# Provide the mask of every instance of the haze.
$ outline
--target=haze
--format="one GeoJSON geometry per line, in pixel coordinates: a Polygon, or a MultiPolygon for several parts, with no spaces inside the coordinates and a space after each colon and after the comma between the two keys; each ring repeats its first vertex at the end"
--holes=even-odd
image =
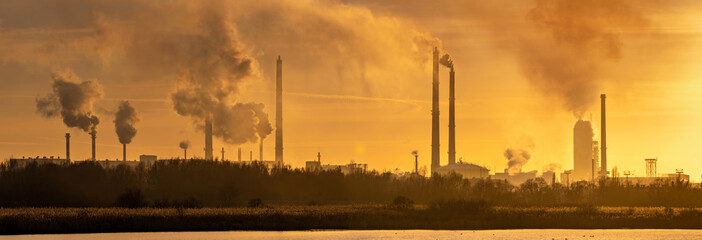
{"type": "MultiPolygon", "coordinates": [[[[302,167],[321,152],[323,163],[340,164],[354,161],[368,164],[371,169],[408,171],[414,168],[413,150],[418,150],[420,165],[430,166],[431,132],[431,50],[435,46],[452,56],[456,73],[456,157],[490,168],[494,174],[508,167],[504,149],[516,146],[533,146],[531,159],[521,169],[540,171],[554,163],[564,169],[573,169],[573,125],[580,118],[593,120],[597,140],[599,124],[599,93],[607,93],[608,164],[644,177],[644,158],[658,157],[658,172],[671,172],[680,167],[698,182],[701,174],[702,110],[702,19],[702,3],[695,1],[622,1],[593,0],[573,2],[557,0],[514,1],[374,1],[59,1],[7,0],[0,2],[0,154],[3,159],[25,156],[63,156],[65,132],[72,133],[72,159],[91,158],[89,128],[69,128],[58,118],[46,118],[37,112],[37,101],[51,93],[56,74],[74,74],[78,79],[98,81],[100,89],[86,102],[101,121],[97,128],[97,159],[121,159],[123,148],[112,121],[124,99],[138,112],[138,117],[128,116],[138,132],[130,140],[127,159],[137,159],[139,154],[152,154],[164,158],[181,156],[180,141],[190,141],[190,155],[204,157],[201,115],[178,108],[177,92],[196,83],[224,91],[218,101],[245,103],[263,103],[263,109],[274,121],[276,60],[280,55],[284,62],[285,162],[293,167],[302,167]],[[239,68],[208,68],[208,54],[220,54],[210,49],[223,50],[234,62],[221,64],[239,68]],[[202,28],[213,16],[223,19],[221,28],[202,28]],[[209,74],[218,81],[205,83],[187,76],[209,74]],[[204,58],[187,58],[201,53],[204,58]]],[[[257,133],[242,130],[233,135],[215,130],[215,157],[223,147],[227,158],[234,159],[238,146],[258,157],[257,133]]],[[[441,67],[441,164],[447,163],[448,99],[448,70],[441,67]]],[[[264,140],[264,160],[273,160],[274,138],[264,140]]]]}

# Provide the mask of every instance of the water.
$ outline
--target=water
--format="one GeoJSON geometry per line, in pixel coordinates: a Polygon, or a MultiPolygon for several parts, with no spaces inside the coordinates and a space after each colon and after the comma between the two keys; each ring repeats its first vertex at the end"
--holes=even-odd
{"type": "Polygon", "coordinates": [[[702,239],[702,230],[567,230],[548,230],[496,230],[462,231],[409,230],[346,231],[298,231],[276,232],[250,231],[189,232],[163,232],[141,233],[108,233],[86,234],[61,234],[0,236],[0,240],[5,239],[36,240],[40,239],[55,240],[75,240],[98,239],[111,240],[124,239],[155,240],[186,239],[191,240],[264,239],[289,239],[293,240],[314,239],[339,239],[343,240],[360,239],[465,239],[638,239],[664,239],[668,240],[679,239],[702,239]]]}

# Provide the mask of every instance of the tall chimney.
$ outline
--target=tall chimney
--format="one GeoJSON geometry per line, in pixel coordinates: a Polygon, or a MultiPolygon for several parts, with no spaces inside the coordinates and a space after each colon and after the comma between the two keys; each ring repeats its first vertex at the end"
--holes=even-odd
{"type": "Polygon", "coordinates": [[[66,133],[65,135],[66,141],[66,161],[67,159],[70,163],[70,133],[66,133]]]}
{"type": "Polygon", "coordinates": [[[455,155],[456,157],[455,148],[455,73],[452,65],[450,69],[450,73],[449,108],[449,133],[448,160],[450,165],[456,163],[455,155]]]}
{"type": "Polygon", "coordinates": [[[96,159],[96,131],[93,131],[89,134],[91,135],[92,143],[92,160],[95,161],[96,159]]]}
{"type": "Polygon", "coordinates": [[[184,160],[187,160],[187,148],[184,148],[184,160]]]}
{"type": "Polygon", "coordinates": [[[221,161],[224,161],[225,157],[225,151],[223,147],[222,146],[221,153],[221,161]]]}
{"type": "Polygon", "coordinates": [[[418,174],[418,154],[415,154],[415,173],[418,174]]]}
{"type": "Polygon", "coordinates": [[[279,55],[277,61],[276,86],[276,129],[275,156],[275,160],[279,165],[283,166],[283,138],[282,107],[282,61],[279,55]]]}
{"type": "Polygon", "coordinates": [[[253,161],[253,156],[252,158],[253,154],[253,151],[250,151],[250,161],[253,161]]]}
{"type": "Polygon", "coordinates": [[[606,137],[606,108],[605,110],[606,103],[605,105],[606,94],[601,94],[600,99],[601,97],[601,173],[600,173],[603,177],[607,177],[608,175],[607,162],[607,155],[606,150],[607,152],[606,137]]]}
{"type": "Polygon", "coordinates": [[[123,161],[126,161],[126,144],[123,144],[123,161]]]}
{"type": "Polygon", "coordinates": [[[261,137],[259,147],[259,155],[260,155],[259,157],[260,161],[263,161],[263,140],[261,137]]]}
{"type": "Polygon", "coordinates": [[[433,54],[433,69],[432,92],[432,155],[431,170],[433,174],[440,166],[440,149],[439,144],[440,140],[439,135],[440,124],[439,119],[439,53],[438,48],[435,47],[433,54]]]}
{"type": "Polygon", "coordinates": [[[242,160],[242,154],[241,147],[239,147],[238,150],[238,161],[241,162],[242,160]]]}
{"type": "Polygon", "coordinates": [[[205,159],[208,160],[213,160],[214,155],[213,157],[212,134],[212,121],[210,117],[208,116],[206,120],[205,127],[205,159]]]}

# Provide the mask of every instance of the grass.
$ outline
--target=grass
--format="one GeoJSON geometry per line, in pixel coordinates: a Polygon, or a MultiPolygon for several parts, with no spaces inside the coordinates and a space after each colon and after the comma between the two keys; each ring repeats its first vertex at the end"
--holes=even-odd
{"type": "Polygon", "coordinates": [[[0,234],[119,232],[253,230],[298,230],[321,229],[503,229],[524,228],[531,229],[554,228],[572,228],[576,229],[599,228],[678,228],[697,229],[702,228],[702,208],[628,207],[530,207],[526,208],[504,207],[489,207],[482,211],[448,211],[449,206],[443,206],[441,210],[425,205],[417,205],[413,208],[403,209],[392,208],[385,205],[322,205],[320,206],[280,206],[188,209],[180,208],[139,208],[135,209],[121,208],[6,208],[0,209],[0,234]]]}

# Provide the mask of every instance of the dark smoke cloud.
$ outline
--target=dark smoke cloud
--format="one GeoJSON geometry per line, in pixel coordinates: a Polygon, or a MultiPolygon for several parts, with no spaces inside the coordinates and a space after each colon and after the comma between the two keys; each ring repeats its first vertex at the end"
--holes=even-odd
{"type": "Polygon", "coordinates": [[[504,171],[510,175],[513,175],[522,172],[522,167],[530,160],[531,156],[530,150],[524,149],[509,148],[504,152],[504,156],[508,159],[508,168],[504,171]]]}
{"type": "Polygon", "coordinates": [[[170,53],[160,53],[156,55],[172,54],[176,57],[175,61],[182,67],[181,85],[171,94],[174,109],[179,115],[191,117],[201,129],[206,119],[211,118],[213,123],[213,135],[230,144],[239,144],[258,141],[257,132],[259,120],[255,112],[262,112],[262,105],[251,103],[235,103],[238,93],[239,85],[247,79],[258,77],[258,69],[256,61],[245,53],[245,47],[239,42],[234,24],[230,20],[227,12],[218,2],[210,1],[201,5],[200,13],[195,16],[195,21],[199,31],[188,33],[177,28],[165,33],[167,37],[163,37],[159,35],[146,35],[141,44],[150,44],[156,47],[163,45],[174,46],[170,53]]]}
{"type": "Polygon", "coordinates": [[[52,76],[53,81],[52,86],[53,91],[45,97],[36,99],[37,112],[44,117],[48,118],[61,116],[66,126],[78,128],[85,132],[96,132],[97,125],[99,124],[99,118],[93,114],[93,103],[103,96],[102,86],[94,79],[82,81],[72,71],[68,70],[62,72],[54,72],[52,76]]]}
{"type": "Polygon", "coordinates": [[[440,59],[439,63],[449,68],[453,68],[453,61],[449,55],[450,54],[444,54],[440,59]]]}
{"type": "Polygon", "coordinates": [[[602,80],[598,72],[604,63],[616,61],[622,57],[622,49],[623,43],[620,37],[621,29],[629,27],[641,27],[646,25],[648,21],[642,12],[634,7],[624,0],[585,0],[581,1],[559,0],[535,0],[536,5],[527,13],[527,19],[537,27],[536,32],[531,34],[550,34],[550,40],[532,36],[518,37],[517,55],[524,73],[532,85],[544,93],[562,100],[566,109],[574,113],[578,117],[582,117],[592,103],[596,101],[602,80]]]}
{"type": "Polygon", "coordinates": [[[190,142],[191,141],[185,140],[183,142],[182,140],[179,144],[179,146],[181,149],[185,149],[189,148],[190,142]]]}
{"type": "Polygon", "coordinates": [[[118,110],[115,114],[115,120],[114,120],[116,132],[119,138],[120,143],[125,144],[131,143],[133,137],[136,135],[137,131],[133,125],[140,120],[134,107],[132,107],[128,101],[122,101],[119,106],[118,110]]]}
{"type": "Polygon", "coordinates": [[[418,154],[418,150],[414,150],[413,152],[412,150],[412,155],[415,156],[419,155],[418,154]]]}

